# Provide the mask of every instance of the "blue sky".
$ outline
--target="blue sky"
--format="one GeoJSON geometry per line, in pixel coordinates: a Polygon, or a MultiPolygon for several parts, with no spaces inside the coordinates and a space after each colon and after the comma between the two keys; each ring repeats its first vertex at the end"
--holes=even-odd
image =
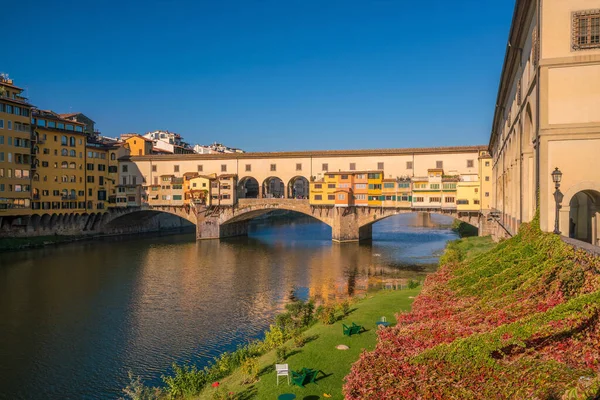
{"type": "Polygon", "coordinates": [[[9,73],[19,86],[25,87],[32,103],[40,108],[63,112],[80,111],[93,118],[104,135],[165,129],[182,134],[188,142],[205,144],[217,141],[249,151],[408,147],[487,144],[514,2],[506,0],[414,1],[394,0],[320,0],[126,1],[36,1],[3,3],[3,14],[21,17],[3,19],[4,40],[0,71],[9,73]]]}

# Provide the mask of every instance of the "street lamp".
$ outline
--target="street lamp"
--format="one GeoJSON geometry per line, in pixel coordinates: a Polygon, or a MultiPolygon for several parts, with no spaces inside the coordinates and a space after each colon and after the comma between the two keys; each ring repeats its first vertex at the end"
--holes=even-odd
{"type": "Polygon", "coordinates": [[[555,189],[554,196],[556,206],[555,207],[555,225],[553,233],[557,234],[561,233],[559,229],[559,210],[562,208],[561,203],[563,199],[563,194],[559,191],[560,184],[562,177],[562,172],[556,167],[554,171],[551,173],[552,179],[555,185],[555,189]]]}

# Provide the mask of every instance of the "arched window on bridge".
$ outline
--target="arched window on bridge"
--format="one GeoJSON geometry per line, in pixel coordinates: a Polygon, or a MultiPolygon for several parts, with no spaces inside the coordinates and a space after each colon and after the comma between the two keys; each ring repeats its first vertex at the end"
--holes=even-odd
{"type": "Polygon", "coordinates": [[[238,198],[259,198],[259,183],[255,178],[251,177],[244,177],[239,181],[238,186],[238,198]]]}
{"type": "Polygon", "coordinates": [[[263,189],[263,198],[281,198],[285,197],[285,186],[283,182],[280,178],[276,177],[270,177],[264,180],[262,187],[263,189]]]}
{"type": "Polygon", "coordinates": [[[309,180],[302,176],[297,176],[293,178],[288,182],[288,194],[287,194],[289,198],[308,199],[309,197],[309,180]]]}

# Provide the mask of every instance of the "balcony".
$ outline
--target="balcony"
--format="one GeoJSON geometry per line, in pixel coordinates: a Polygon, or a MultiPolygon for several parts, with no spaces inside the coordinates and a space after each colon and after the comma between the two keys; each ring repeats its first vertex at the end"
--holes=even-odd
{"type": "Polygon", "coordinates": [[[70,194],[68,195],[63,195],[61,196],[61,200],[75,200],[77,199],[77,195],[70,194]]]}

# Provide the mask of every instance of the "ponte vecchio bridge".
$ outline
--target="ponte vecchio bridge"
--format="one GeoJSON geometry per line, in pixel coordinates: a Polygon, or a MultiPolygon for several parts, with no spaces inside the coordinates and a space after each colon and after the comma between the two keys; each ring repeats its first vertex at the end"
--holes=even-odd
{"type": "Polygon", "coordinates": [[[129,189],[138,188],[140,198],[131,208],[123,209],[111,218],[109,224],[115,224],[127,214],[142,212],[146,213],[167,212],[184,218],[197,225],[197,239],[210,239],[244,235],[248,233],[248,222],[253,218],[274,210],[288,210],[308,215],[332,227],[332,239],[340,242],[370,239],[374,223],[390,216],[410,212],[435,213],[449,215],[480,228],[483,219],[480,210],[485,204],[478,205],[476,210],[461,212],[455,207],[444,207],[440,205],[367,207],[351,206],[340,207],[315,205],[308,200],[308,182],[322,179],[326,175],[340,171],[382,171],[385,179],[412,179],[416,177],[426,177],[431,169],[441,170],[447,176],[462,177],[479,186],[482,165],[481,158],[488,153],[485,146],[466,146],[412,149],[353,150],[257,153],[130,156],[120,160],[120,187],[129,189]],[[187,202],[179,196],[175,199],[168,195],[151,195],[152,201],[147,199],[153,186],[158,192],[166,187],[173,189],[164,182],[174,182],[189,175],[236,176],[226,200],[220,200],[209,205],[187,202]]]}

